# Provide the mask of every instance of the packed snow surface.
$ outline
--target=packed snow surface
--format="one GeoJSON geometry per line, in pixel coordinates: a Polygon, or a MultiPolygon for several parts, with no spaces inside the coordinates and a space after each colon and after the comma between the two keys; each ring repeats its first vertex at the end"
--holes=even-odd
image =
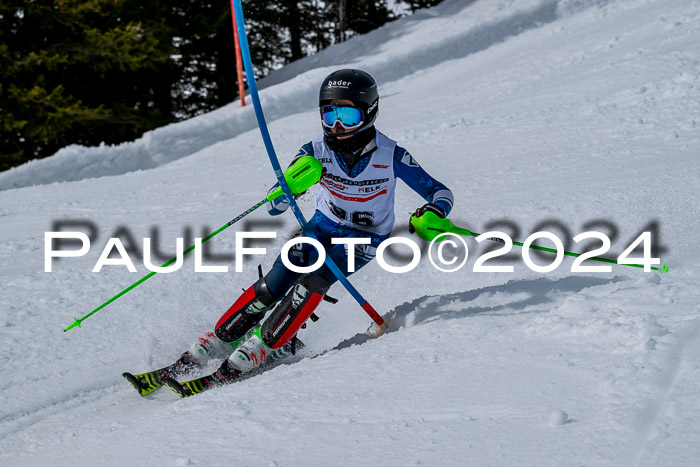
{"type": "MultiPolygon", "coordinates": [[[[281,69],[262,82],[261,97],[275,145],[283,164],[320,131],[315,98],[321,79],[333,69],[350,66],[365,69],[378,79],[381,96],[378,128],[408,149],[427,170],[456,193],[452,222],[476,232],[500,229],[520,241],[539,229],[557,234],[571,251],[596,248],[600,242],[573,243],[574,235],[596,229],[612,238],[609,258],[619,255],[643,230],[652,232],[654,254],[670,267],[668,275],[615,265],[610,272],[571,272],[571,257],[550,273],[536,273],[525,265],[516,247],[507,262],[515,271],[504,273],[473,272],[474,262],[486,250],[471,237],[468,264],[457,273],[438,273],[425,256],[417,268],[406,274],[389,274],[373,262],[351,280],[377,310],[397,316],[388,332],[374,340],[364,335],[370,319],[339,284],[330,290],[340,303],[320,305],[320,319],[298,334],[307,346],[298,358],[247,380],[182,400],[166,389],[142,399],[120,376],[123,371],[138,373],[169,364],[207,330],[257,276],[257,261],[267,270],[296,225],[291,215],[272,219],[259,210],[210,241],[210,264],[229,265],[229,273],[196,273],[191,257],[178,272],[151,278],[68,333],[61,330],[148,272],[138,254],[131,254],[139,273],[115,265],[91,272],[110,237],[120,236],[130,251],[143,249],[142,238],[155,237],[163,261],[174,252],[175,238],[203,236],[258,202],[274,181],[251,107],[234,103],[205,115],[150,132],[135,142],[92,148],[69,146],[53,156],[0,174],[0,354],[3,360],[0,387],[0,464],[15,466],[60,465],[304,465],[696,465],[700,456],[700,307],[698,236],[700,177],[700,2],[688,0],[449,0],[281,69]],[[44,272],[44,233],[55,229],[88,231],[93,239],[87,256],[53,260],[52,273],[44,272]],[[252,243],[269,251],[247,261],[237,274],[233,257],[236,231],[277,231],[277,239],[252,243]]],[[[407,235],[405,220],[423,201],[401,183],[397,191],[397,235],[407,235]]],[[[405,263],[408,249],[396,248],[392,263],[405,263]]],[[[314,209],[308,196],[300,201],[308,216],[314,209]]],[[[537,264],[548,264],[550,257],[532,255],[537,264]]]]}

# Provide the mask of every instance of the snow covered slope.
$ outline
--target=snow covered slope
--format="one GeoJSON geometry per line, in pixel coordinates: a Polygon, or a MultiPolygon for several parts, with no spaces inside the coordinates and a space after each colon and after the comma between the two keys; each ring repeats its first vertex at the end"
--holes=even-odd
{"type": "MultiPolygon", "coordinates": [[[[148,272],[137,261],[138,275],[114,266],[91,272],[108,238],[128,229],[135,243],[157,231],[161,251],[173,252],[176,237],[213,230],[258,201],[274,180],[250,109],[235,105],[149,133],[139,141],[114,147],[64,149],[55,156],[0,174],[0,356],[0,464],[5,465],[120,465],[145,461],[168,465],[633,465],[695,465],[700,457],[700,301],[697,239],[700,192],[700,2],[684,0],[557,1],[553,0],[446,1],[441,5],[291,65],[270,77],[262,96],[275,146],[284,163],[320,131],[315,99],[320,78],[341,65],[362,67],[377,77],[382,95],[378,128],[410,150],[428,171],[456,191],[452,221],[475,231],[504,230],[519,241],[535,230],[551,230],[563,239],[588,230],[602,230],[614,240],[610,257],[620,253],[643,230],[653,231],[659,255],[672,271],[663,275],[618,266],[610,273],[572,273],[570,258],[552,273],[536,274],[516,258],[513,273],[474,273],[471,268],[482,250],[471,238],[468,265],[456,274],[438,273],[425,258],[413,272],[394,276],[373,263],[351,279],[377,309],[398,314],[389,332],[374,341],[361,337],[370,320],[339,285],[330,290],[341,302],[321,305],[320,320],[301,332],[306,357],[237,384],[180,401],[164,390],[142,399],[119,377],[123,371],[138,372],[168,364],[214,323],[256,275],[254,260],[239,274],[228,257],[229,274],[196,274],[191,258],[178,273],[154,277],[66,334],[63,328],[148,272]],[[57,222],[86,222],[96,230],[88,256],[55,260],[52,273],[44,273],[44,235],[57,222]]],[[[265,269],[296,226],[290,216],[275,220],[257,212],[211,241],[212,253],[232,256],[235,230],[279,231],[262,262],[265,269]]],[[[403,219],[423,202],[403,185],[397,189],[397,234],[407,235],[403,219]]],[[[301,206],[310,214],[313,202],[304,198],[301,206]]]]}

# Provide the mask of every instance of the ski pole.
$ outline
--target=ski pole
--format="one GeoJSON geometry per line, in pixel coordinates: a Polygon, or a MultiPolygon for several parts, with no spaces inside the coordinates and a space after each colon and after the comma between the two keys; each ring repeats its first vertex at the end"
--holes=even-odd
{"type": "MultiPolygon", "coordinates": [[[[292,211],[307,237],[316,239],[315,235],[309,228],[303,214],[291,195],[282,173],[266,123],[256,84],[247,36],[241,0],[234,0],[234,7],[241,51],[251,99],[253,103],[256,117],[261,134],[264,143],[272,166],[279,181],[281,187],[289,201],[292,211]]],[[[389,325],[355,288],[328,255],[324,262],[335,276],[379,327],[379,333],[383,332],[389,325]]]]}
{"type": "MultiPolygon", "coordinates": [[[[440,217],[431,212],[427,212],[419,217],[412,217],[411,222],[415,229],[419,237],[427,241],[432,241],[438,236],[444,233],[450,233],[470,237],[468,236],[479,237],[481,234],[462,228],[455,226],[449,219],[440,217]]],[[[589,260],[640,268],[645,268],[640,264],[621,264],[617,260],[600,257],[588,257],[589,260]]],[[[559,250],[530,244],[529,248],[534,250],[543,251],[556,254],[559,250]]],[[[668,268],[666,264],[661,267],[657,267],[649,266],[652,270],[660,272],[668,272],[668,268]]],[[[563,255],[574,257],[579,257],[584,254],[579,253],[564,251],[563,255]]],[[[494,237],[488,237],[487,240],[501,243],[505,243],[502,239],[494,237]]],[[[512,241],[513,245],[524,247],[524,243],[515,241],[512,241]]]]}
{"type": "MultiPolygon", "coordinates": [[[[294,194],[302,193],[319,181],[322,173],[322,165],[318,160],[311,156],[304,156],[291,165],[284,174],[284,178],[288,179],[289,186],[294,194]]],[[[283,195],[283,190],[279,187],[263,199],[242,213],[202,239],[200,244],[203,244],[260,207],[266,203],[275,199],[283,195]]],[[[81,318],[75,318],[73,323],[63,330],[65,332],[77,326],[80,328],[83,321],[116,300],[120,297],[155,275],[158,271],[152,271],[140,279],[117,294],[81,318]]],[[[174,263],[177,259],[177,254],[176,256],[159,267],[166,267],[174,263]]],[[[183,257],[195,249],[196,243],[183,251],[183,257]]]]}

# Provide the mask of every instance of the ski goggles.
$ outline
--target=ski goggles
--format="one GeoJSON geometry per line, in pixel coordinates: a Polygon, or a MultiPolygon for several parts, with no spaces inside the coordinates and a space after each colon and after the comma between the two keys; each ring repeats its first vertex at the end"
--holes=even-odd
{"type": "Polygon", "coordinates": [[[332,128],[338,121],[346,130],[352,130],[362,125],[363,121],[363,116],[361,110],[353,107],[329,105],[322,107],[321,111],[322,121],[325,126],[332,128]]]}

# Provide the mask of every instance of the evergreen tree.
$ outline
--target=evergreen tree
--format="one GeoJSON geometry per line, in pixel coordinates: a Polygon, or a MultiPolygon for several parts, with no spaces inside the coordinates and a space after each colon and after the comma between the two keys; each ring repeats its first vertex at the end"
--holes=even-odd
{"type": "MultiPolygon", "coordinates": [[[[112,144],[135,139],[148,130],[220,107],[237,98],[237,88],[232,21],[229,1],[205,2],[198,0],[151,0],[147,2],[130,0],[0,0],[0,171],[30,160],[50,155],[68,144],[98,145],[102,142],[112,144]]],[[[340,0],[245,0],[243,4],[252,58],[257,79],[288,63],[323,49],[345,37],[367,32],[393,19],[384,0],[345,0],[343,34],[338,24],[340,0]]]]}
{"type": "Polygon", "coordinates": [[[178,118],[188,118],[219,107],[233,100],[236,95],[235,56],[231,15],[229,2],[203,2],[199,0],[173,0],[170,22],[174,33],[172,39],[175,49],[175,53],[172,58],[175,68],[176,79],[172,85],[173,103],[178,118]]]}
{"type": "Polygon", "coordinates": [[[161,74],[171,52],[170,43],[161,41],[161,37],[168,37],[167,25],[156,19],[148,23],[134,20],[132,2],[108,0],[27,0],[11,2],[0,0],[0,155],[0,169],[5,169],[31,159],[45,156],[70,143],[97,144],[102,141],[114,143],[132,139],[147,129],[172,119],[167,113],[170,97],[160,95],[153,76],[161,74]],[[159,101],[165,108],[158,108],[159,101]]]}
{"type": "Polygon", "coordinates": [[[388,8],[385,0],[358,0],[347,2],[347,28],[357,34],[364,34],[382,26],[393,18],[388,8]]]}
{"type": "Polygon", "coordinates": [[[335,23],[335,32],[334,36],[337,42],[343,41],[356,34],[364,34],[383,25],[389,21],[395,19],[388,8],[386,0],[336,0],[328,5],[335,11],[336,20],[335,23]]]}
{"type": "MultiPolygon", "coordinates": [[[[337,16],[337,10],[334,6],[334,3],[321,0],[302,0],[296,2],[299,12],[299,19],[296,21],[300,31],[299,38],[303,56],[311,55],[335,43],[335,35],[337,16]]],[[[290,61],[296,60],[293,54],[290,61]]],[[[294,18],[290,18],[291,23],[294,18]]]]}

